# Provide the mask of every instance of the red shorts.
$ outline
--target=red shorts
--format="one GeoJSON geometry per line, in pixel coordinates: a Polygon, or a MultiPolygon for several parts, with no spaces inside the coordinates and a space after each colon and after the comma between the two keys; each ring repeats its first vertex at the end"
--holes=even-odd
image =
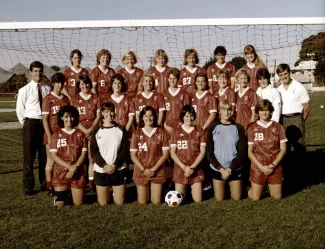
{"type": "Polygon", "coordinates": [[[191,185],[198,182],[203,182],[204,180],[204,173],[202,169],[202,168],[195,169],[193,174],[189,177],[185,177],[184,174],[184,172],[176,163],[173,170],[173,174],[172,179],[174,182],[174,183],[183,184],[187,184],[191,185]]]}
{"type": "Polygon", "coordinates": [[[76,172],[74,174],[71,179],[66,178],[66,175],[68,171],[69,170],[65,168],[56,164],[55,163],[53,170],[52,184],[54,187],[65,186],[77,189],[83,189],[85,185],[85,167],[82,165],[78,167],[76,172]]]}
{"type": "Polygon", "coordinates": [[[258,169],[258,167],[252,164],[251,166],[250,173],[250,181],[253,183],[264,186],[266,183],[271,184],[282,184],[283,175],[282,172],[282,164],[278,165],[273,172],[269,175],[268,176],[266,175],[258,169]]]}
{"type": "Polygon", "coordinates": [[[165,171],[165,166],[161,166],[158,170],[154,175],[154,176],[149,178],[139,171],[138,167],[136,166],[134,167],[133,180],[134,184],[137,185],[142,186],[149,187],[151,183],[158,184],[163,184],[166,180],[167,179],[165,171]]]}

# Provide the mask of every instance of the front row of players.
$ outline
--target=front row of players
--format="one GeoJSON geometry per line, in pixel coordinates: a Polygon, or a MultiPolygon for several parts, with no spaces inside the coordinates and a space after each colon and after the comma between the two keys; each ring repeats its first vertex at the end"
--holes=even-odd
{"type": "Polygon", "coordinates": [[[213,122],[205,133],[201,127],[195,125],[196,112],[192,106],[186,105],[182,108],[179,117],[182,124],[174,129],[171,136],[163,129],[158,127],[158,117],[153,107],[147,106],[142,109],[139,115],[139,128],[133,132],[130,147],[127,131],[124,126],[115,123],[115,106],[110,102],[103,103],[99,112],[103,118],[101,124],[94,129],[90,138],[90,146],[88,147],[86,136],[81,130],[77,129],[79,122],[79,112],[75,107],[68,105],[62,107],[58,114],[58,123],[60,128],[51,136],[50,150],[54,163],[52,183],[55,191],[55,206],[64,206],[68,190],[71,189],[72,197],[74,205],[79,206],[83,203],[85,180],[85,168],[83,163],[88,149],[94,162],[94,179],[99,205],[107,205],[110,199],[110,186],[113,190],[114,203],[123,205],[126,191],[125,180],[127,169],[125,159],[131,150],[131,158],[134,164],[133,179],[137,189],[137,199],[139,204],[146,204],[150,199],[152,203],[157,204],[161,202],[163,184],[166,180],[165,164],[170,155],[174,162],[174,166],[172,178],[175,184],[175,189],[185,196],[187,185],[191,185],[192,199],[199,203],[202,199],[202,183],[204,179],[203,167],[208,167],[207,173],[212,177],[215,196],[216,200],[224,200],[226,184],[229,184],[232,199],[240,201],[242,194],[242,173],[248,144],[248,156],[251,161],[250,179],[252,188],[248,191],[249,198],[256,200],[260,199],[264,186],[268,184],[271,196],[275,198],[282,198],[282,168],[281,161],[286,151],[286,140],[284,128],[278,123],[271,120],[274,109],[270,101],[262,100],[257,103],[255,110],[258,120],[248,126],[246,139],[244,127],[234,122],[232,118],[233,111],[231,103],[227,100],[223,100],[219,105],[220,119],[213,122]],[[209,162],[204,164],[206,156],[209,162]]]}

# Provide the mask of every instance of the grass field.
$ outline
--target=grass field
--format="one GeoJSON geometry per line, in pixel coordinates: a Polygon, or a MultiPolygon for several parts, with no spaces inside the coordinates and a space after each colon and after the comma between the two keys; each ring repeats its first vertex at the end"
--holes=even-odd
{"type": "MultiPolygon", "coordinates": [[[[53,207],[53,198],[49,197],[43,192],[39,192],[33,197],[23,197],[21,185],[22,177],[22,153],[21,130],[0,130],[0,230],[0,248],[159,248],[314,248],[325,248],[325,228],[324,224],[325,216],[325,133],[324,129],[325,109],[320,108],[321,104],[325,105],[325,93],[311,94],[312,111],[307,123],[307,144],[309,144],[307,156],[308,170],[307,184],[304,189],[286,196],[281,200],[273,200],[266,194],[264,199],[258,202],[253,202],[245,198],[241,201],[237,202],[230,200],[218,202],[213,199],[211,193],[206,194],[204,202],[198,204],[188,203],[176,208],[169,208],[166,204],[155,206],[150,204],[146,206],[137,205],[135,201],[136,191],[133,185],[129,184],[127,190],[127,203],[122,206],[109,205],[108,207],[100,207],[96,202],[96,195],[88,192],[85,197],[86,204],[78,208],[69,206],[59,209],[53,207]]],[[[40,189],[38,184],[35,189],[40,189]]]]}
{"type": "Polygon", "coordinates": [[[16,112],[0,112],[0,122],[17,122],[18,120],[16,112]]]}

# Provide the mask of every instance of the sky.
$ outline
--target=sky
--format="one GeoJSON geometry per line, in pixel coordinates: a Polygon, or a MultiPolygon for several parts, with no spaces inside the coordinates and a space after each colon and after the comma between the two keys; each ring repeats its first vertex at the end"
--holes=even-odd
{"type": "Polygon", "coordinates": [[[266,18],[271,17],[325,17],[325,0],[274,0],[270,1],[260,0],[228,0],[230,1],[210,0],[203,1],[195,0],[165,0],[161,1],[155,0],[53,0],[1,0],[0,17],[0,22],[5,22],[50,21],[93,20],[107,20],[162,19],[176,19],[180,18],[184,19],[199,18],[249,18],[262,17],[266,18]]]}

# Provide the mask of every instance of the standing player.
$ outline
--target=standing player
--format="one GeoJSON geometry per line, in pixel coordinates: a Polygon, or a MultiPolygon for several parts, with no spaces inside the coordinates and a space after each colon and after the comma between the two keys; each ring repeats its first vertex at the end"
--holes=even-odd
{"type": "Polygon", "coordinates": [[[231,198],[234,200],[240,200],[242,193],[242,171],[246,154],[247,142],[244,128],[232,120],[232,105],[228,100],[224,100],[219,103],[219,109],[220,119],[215,122],[209,127],[207,137],[207,156],[210,163],[210,173],[212,177],[215,198],[220,201],[224,199],[226,190],[226,183],[230,184],[231,198]]]}
{"type": "Polygon", "coordinates": [[[257,92],[256,92],[260,99],[267,99],[271,102],[274,109],[272,116],[272,120],[279,123],[281,111],[281,97],[279,91],[275,88],[272,87],[270,80],[270,74],[268,70],[264,68],[260,68],[256,73],[256,77],[260,86],[257,90],[257,92]]]}
{"type": "Polygon", "coordinates": [[[217,83],[218,81],[219,90],[215,91],[214,94],[214,96],[219,100],[216,102],[220,103],[225,100],[227,100],[230,102],[232,109],[232,117],[235,117],[235,109],[236,99],[236,95],[233,89],[229,87],[228,86],[227,82],[229,81],[231,77],[230,72],[226,69],[223,68],[216,73],[217,83]]]}
{"type": "Polygon", "coordinates": [[[78,112],[76,108],[72,106],[63,106],[58,115],[58,123],[60,128],[52,136],[53,143],[50,146],[50,151],[55,162],[53,170],[53,184],[55,192],[55,206],[61,207],[64,206],[67,195],[67,191],[71,188],[73,202],[75,206],[80,206],[83,202],[85,179],[85,169],[83,164],[87,151],[87,143],[84,134],[76,129],[78,122],[78,112]]]}
{"type": "Polygon", "coordinates": [[[180,126],[181,122],[179,116],[179,114],[183,106],[190,104],[190,99],[187,92],[182,89],[177,87],[177,83],[179,82],[180,72],[177,68],[169,68],[167,74],[169,83],[169,87],[163,94],[165,102],[166,110],[166,117],[164,127],[170,135],[176,127],[180,126]]]}
{"type": "MultiPolygon", "coordinates": [[[[209,81],[210,91],[212,93],[218,89],[217,79],[215,75],[219,70],[223,68],[227,69],[230,73],[233,78],[235,74],[235,68],[232,64],[225,62],[225,57],[227,53],[225,47],[221,46],[217,46],[215,50],[214,49],[214,54],[216,61],[217,62],[213,64],[208,67],[207,72],[208,77],[209,81]]],[[[227,85],[233,89],[235,88],[234,80],[229,80],[227,85]]]]}
{"type": "Polygon", "coordinates": [[[114,203],[120,205],[124,203],[125,195],[125,183],[124,179],[126,167],[125,159],[129,156],[128,136],[125,128],[114,121],[115,117],[115,106],[110,102],[105,102],[100,109],[103,116],[103,123],[99,126],[97,126],[93,132],[91,139],[91,154],[94,160],[94,181],[98,198],[98,203],[102,206],[106,206],[110,199],[110,188],[112,185],[113,193],[114,203]]]}
{"type": "Polygon", "coordinates": [[[282,165],[281,161],[286,152],[286,144],[287,140],[284,129],[280,124],[271,120],[272,114],[274,109],[271,102],[268,100],[260,100],[256,106],[255,112],[258,116],[258,121],[249,126],[247,131],[248,143],[248,155],[251,161],[250,179],[251,183],[251,188],[248,193],[249,198],[253,200],[259,200],[264,188],[267,182],[269,188],[271,197],[279,200],[282,196],[282,180],[283,176],[282,171],[282,165]]]}
{"type": "Polygon", "coordinates": [[[240,124],[247,130],[248,124],[255,121],[255,113],[254,113],[256,102],[257,104],[257,96],[256,94],[253,90],[248,87],[250,80],[250,76],[246,70],[244,69],[240,69],[236,74],[236,79],[238,83],[239,81],[240,89],[237,91],[236,96],[236,122],[240,124]]]}
{"type": "Polygon", "coordinates": [[[155,85],[157,93],[163,93],[168,87],[168,81],[167,72],[169,67],[167,66],[168,62],[168,57],[166,53],[163,49],[158,49],[160,50],[157,50],[154,56],[154,60],[155,66],[150,68],[147,73],[151,74],[154,78],[155,85]]]}
{"type": "Polygon", "coordinates": [[[42,119],[45,132],[44,137],[44,143],[46,147],[47,160],[46,165],[45,171],[46,181],[46,187],[49,191],[49,195],[53,195],[52,184],[52,171],[54,162],[49,151],[50,149],[50,145],[53,144],[52,138],[52,134],[58,129],[58,115],[57,115],[60,111],[61,107],[65,106],[70,104],[70,101],[68,97],[62,94],[62,90],[64,86],[65,80],[65,76],[61,73],[57,73],[52,76],[51,81],[53,88],[49,95],[44,98],[42,104],[42,119]]]}
{"type": "Polygon", "coordinates": [[[195,125],[199,126],[200,127],[204,130],[206,130],[216,117],[217,111],[217,102],[215,98],[208,90],[209,90],[207,74],[201,73],[196,75],[195,80],[196,92],[192,97],[191,104],[193,107],[196,113],[196,117],[195,125]]]}
{"type": "Polygon", "coordinates": [[[69,97],[70,101],[72,99],[77,92],[76,85],[77,80],[78,82],[79,76],[89,76],[89,72],[85,69],[80,66],[83,56],[80,50],[76,49],[75,49],[71,51],[70,55],[70,59],[72,66],[64,71],[65,78],[65,82],[64,87],[62,91],[63,94],[69,97]]]}
{"type": "Polygon", "coordinates": [[[124,77],[126,85],[127,85],[127,94],[129,98],[133,98],[138,94],[140,82],[144,72],[143,70],[139,68],[134,66],[137,62],[138,61],[136,56],[134,52],[132,51],[128,51],[122,58],[122,62],[125,66],[126,67],[121,69],[117,72],[120,74],[124,77]]]}
{"type": "Polygon", "coordinates": [[[247,62],[242,68],[246,69],[250,76],[250,82],[249,86],[252,90],[256,91],[257,90],[259,86],[258,81],[256,76],[256,72],[261,68],[266,68],[265,64],[263,62],[259,57],[256,52],[255,48],[251,45],[247,45],[244,49],[244,53],[247,60],[247,62]]]}
{"type": "Polygon", "coordinates": [[[199,62],[198,54],[196,50],[194,49],[188,49],[185,51],[184,58],[184,63],[185,67],[182,69],[180,73],[179,86],[182,86],[183,89],[187,91],[190,96],[191,96],[196,93],[195,84],[195,76],[199,73],[205,73],[205,70],[197,65],[199,62]]]}
{"type": "MultiPolygon", "coordinates": [[[[100,105],[98,95],[91,93],[92,83],[88,76],[80,76],[77,85],[77,89],[80,89],[80,92],[72,99],[71,104],[76,107],[79,113],[79,123],[78,128],[83,131],[87,138],[90,139],[91,134],[94,129],[98,124],[100,120],[101,115],[100,114],[100,105]]],[[[88,171],[89,182],[88,183],[90,189],[92,188],[93,174],[93,161],[90,154],[90,148],[88,151],[89,166],[88,171]]],[[[88,148],[90,145],[89,140],[88,142],[88,148]]]]}
{"type": "Polygon", "coordinates": [[[142,109],[146,106],[152,106],[155,112],[158,117],[158,126],[162,125],[164,115],[165,107],[163,96],[159,93],[155,91],[154,77],[150,74],[149,73],[145,73],[142,79],[141,85],[141,89],[139,89],[143,92],[135,97],[134,102],[134,106],[137,125],[140,121],[140,113],[142,109]]]}
{"type": "Polygon", "coordinates": [[[139,204],[146,204],[149,199],[149,186],[150,188],[151,195],[150,199],[153,204],[160,204],[161,199],[163,184],[166,180],[165,167],[165,162],[169,155],[169,146],[167,134],[165,130],[157,127],[157,116],[155,110],[150,106],[145,106],[140,113],[140,121],[139,125],[140,129],[137,129],[133,134],[130,147],[131,154],[131,158],[134,164],[133,182],[135,183],[137,190],[139,204]]]}
{"type": "Polygon", "coordinates": [[[194,109],[191,105],[186,105],[181,109],[180,118],[182,125],[176,128],[173,132],[171,138],[171,156],[175,163],[173,174],[173,180],[175,183],[175,189],[183,194],[185,200],[186,192],[186,185],[191,184],[192,196],[194,202],[201,202],[202,198],[202,183],[204,179],[204,174],[202,168],[202,161],[205,155],[206,149],[206,136],[201,128],[194,125],[196,114],[194,109]]]}
{"type": "Polygon", "coordinates": [[[111,59],[111,53],[106,49],[102,49],[102,50],[98,52],[96,58],[96,62],[98,66],[96,67],[91,71],[90,78],[92,82],[93,88],[92,87],[92,92],[99,95],[100,103],[101,101],[102,104],[101,99],[107,97],[109,94],[109,84],[111,76],[116,72],[111,68],[109,66],[111,59]]]}

